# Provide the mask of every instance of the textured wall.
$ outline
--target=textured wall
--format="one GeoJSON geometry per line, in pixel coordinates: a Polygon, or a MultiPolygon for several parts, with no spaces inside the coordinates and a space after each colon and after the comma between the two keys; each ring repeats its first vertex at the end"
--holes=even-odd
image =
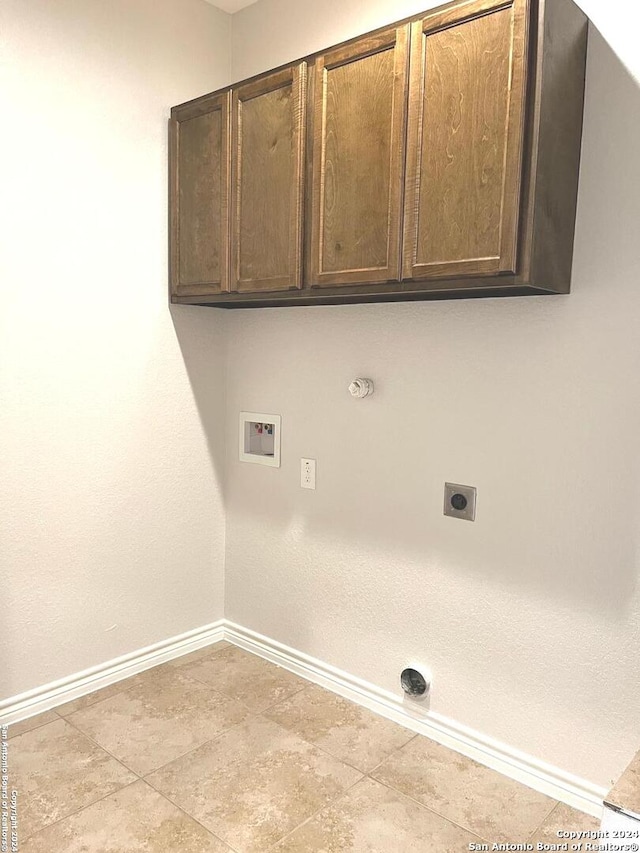
{"type": "MultiPolygon", "coordinates": [[[[640,387],[640,290],[638,286],[640,202],[640,90],[622,61],[640,73],[640,64],[613,6],[595,3],[590,11],[609,41],[591,29],[583,156],[572,296],[560,297],[263,310],[233,313],[228,325],[228,490],[226,616],[389,689],[397,690],[399,671],[409,658],[423,660],[435,670],[432,709],[604,786],[637,751],[640,631],[640,387]],[[279,470],[237,462],[237,415],[242,408],[282,414],[283,464],[279,470]],[[479,490],[477,522],[472,524],[442,517],[443,481],[474,484],[479,490]],[[355,402],[345,392],[350,379],[371,375],[377,388],[374,398],[355,402]],[[299,457],[318,459],[316,492],[299,488],[299,457]]],[[[263,0],[234,16],[233,79],[239,79],[417,10],[427,4],[347,1],[303,4],[289,0],[263,0]]]]}
{"type": "MultiPolygon", "coordinates": [[[[169,106],[228,82],[229,20],[201,0],[6,0],[0,6],[0,102],[9,127],[0,139],[4,170],[0,257],[0,576],[3,608],[0,636],[0,697],[9,696],[203,624],[222,616],[224,530],[221,479],[224,449],[220,418],[227,393],[227,616],[389,689],[397,689],[397,672],[408,658],[420,658],[435,669],[433,709],[604,785],[637,750],[640,634],[639,549],[640,369],[638,264],[640,96],[633,32],[618,3],[583,2],[606,38],[592,31],[573,295],[557,298],[236,312],[232,313],[166,306],[166,119],[169,106]],[[279,470],[237,463],[237,412],[243,408],[283,414],[283,467],[279,470]],[[479,490],[478,520],[474,526],[441,517],[443,480],[473,483],[479,490]],[[352,401],[344,389],[355,375],[373,375],[378,389],[370,400],[352,401]],[[302,491],[298,485],[300,455],[318,459],[318,490],[302,491]]],[[[234,16],[232,78],[237,79],[421,9],[426,2],[262,0],[234,16]]]]}
{"type": "Polygon", "coordinates": [[[0,103],[4,118],[0,157],[3,164],[0,263],[0,572],[2,611],[0,637],[0,698],[5,698],[215,620],[223,614],[224,523],[219,470],[222,455],[223,339],[217,311],[204,316],[193,309],[167,309],[166,125],[169,106],[228,83],[230,17],[199,0],[4,0],[0,6],[0,103]]]}

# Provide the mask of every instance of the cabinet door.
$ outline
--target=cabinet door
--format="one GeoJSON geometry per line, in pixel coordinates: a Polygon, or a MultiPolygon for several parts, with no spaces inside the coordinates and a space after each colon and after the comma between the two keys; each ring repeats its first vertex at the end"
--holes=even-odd
{"type": "Polygon", "coordinates": [[[312,230],[308,279],[312,286],[338,286],[400,279],[401,216],[408,75],[408,51],[409,29],[407,25],[367,37],[319,56],[315,63],[312,189],[312,230]]]}
{"type": "Polygon", "coordinates": [[[302,287],[302,249],[306,88],[306,63],[302,62],[294,67],[264,76],[233,91],[232,112],[232,223],[231,290],[243,292],[273,291],[302,287]]]}
{"type": "Polygon", "coordinates": [[[466,0],[430,14],[412,25],[411,64],[403,258],[403,277],[420,279],[486,275],[516,272],[525,109],[528,11],[527,0],[466,0]]]}
{"type": "Polygon", "coordinates": [[[228,206],[230,177],[229,140],[230,92],[226,92],[204,98],[173,110],[170,126],[170,262],[171,290],[174,295],[203,295],[228,291],[228,206]]]}

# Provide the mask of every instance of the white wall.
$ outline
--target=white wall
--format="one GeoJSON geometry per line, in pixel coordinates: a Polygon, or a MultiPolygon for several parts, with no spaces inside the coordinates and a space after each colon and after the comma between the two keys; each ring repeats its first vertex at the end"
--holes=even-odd
{"type": "MultiPolygon", "coordinates": [[[[229,18],[199,0],[5,0],[0,6],[0,103],[3,107],[0,269],[0,579],[2,586],[0,697],[7,697],[214,620],[223,614],[224,507],[221,476],[226,452],[219,419],[227,397],[227,617],[393,690],[406,659],[420,657],[435,670],[433,709],[603,785],[619,773],[638,746],[640,408],[639,367],[640,92],[634,79],[640,68],[622,3],[583,2],[607,40],[592,31],[573,293],[570,297],[233,312],[166,306],[166,120],[169,106],[226,84],[229,78],[229,18]],[[279,470],[237,463],[237,413],[242,408],[283,414],[283,467],[279,470]],[[443,480],[472,483],[479,488],[478,520],[474,526],[441,517],[443,480]],[[347,397],[346,384],[357,374],[376,379],[376,396],[360,403],[347,397]],[[299,459],[304,454],[318,459],[318,490],[299,490],[299,459]]],[[[234,16],[232,79],[239,79],[426,7],[420,2],[261,0],[234,16]]]]}
{"type": "MultiPolygon", "coordinates": [[[[640,63],[620,10],[593,0],[588,9],[611,43],[591,29],[582,168],[572,296],[561,297],[236,311],[228,320],[227,430],[228,460],[226,615],[231,619],[389,689],[397,690],[399,672],[408,659],[422,659],[435,670],[432,709],[601,785],[608,785],[637,750],[640,635],[640,342],[640,242],[640,90],[622,63],[640,74],[640,63]],[[282,414],[283,462],[280,470],[237,462],[237,417],[241,408],[282,414]],[[473,484],[479,489],[477,522],[472,524],[442,517],[443,481],[473,484]],[[354,376],[371,376],[377,393],[365,401],[352,400],[345,389],[354,376]],[[317,491],[299,488],[299,457],[318,459],[317,491]]],[[[234,16],[232,79],[253,74],[424,8],[427,2],[262,0],[234,16]]]]}
{"type": "Polygon", "coordinates": [[[195,309],[167,309],[167,129],[168,107],[228,83],[230,17],[199,0],[5,0],[0,5],[0,86],[2,183],[0,265],[0,557],[1,563],[0,698],[8,697],[215,620],[223,615],[224,520],[219,470],[224,446],[219,414],[223,404],[223,334],[217,311],[204,316],[195,309]]]}

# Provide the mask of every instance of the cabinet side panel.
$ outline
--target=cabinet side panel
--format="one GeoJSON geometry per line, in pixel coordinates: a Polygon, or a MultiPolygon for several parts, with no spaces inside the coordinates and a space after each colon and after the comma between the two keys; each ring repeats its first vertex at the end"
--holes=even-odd
{"type": "Polygon", "coordinates": [[[559,292],[568,292],[570,288],[582,133],[588,27],[588,18],[571,0],[547,0],[541,5],[542,25],[542,80],[539,97],[539,124],[533,216],[533,237],[531,274],[535,285],[559,292]]]}
{"type": "Polygon", "coordinates": [[[290,189],[292,165],[295,154],[293,150],[293,123],[292,86],[288,85],[240,103],[239,186],[240,202],[238,258],[239,280],[286,278],[289,274],[291,194],[290,189]]]}
{"type": "Polygon", "coordinates": [[[220,241],[223,152],[223,115],[220,109],[181,122],[179,128],[178,165],[178,218],[179,252],[178,273],[180,286],[199,285],[208,285],[215,289],[220,289],[223,261],[220,241]]]}
{"type": "Polygon", "coordinates": [[[169,121],[168,128],[169,134],[168,139],[169,191],[168,199],[169,217],[168,227],[169,231],[169,298],[178,294],[179,282],[179,235],[178,212],[178,157],[179,135],[179,124],[172,116],[169,121]]]}

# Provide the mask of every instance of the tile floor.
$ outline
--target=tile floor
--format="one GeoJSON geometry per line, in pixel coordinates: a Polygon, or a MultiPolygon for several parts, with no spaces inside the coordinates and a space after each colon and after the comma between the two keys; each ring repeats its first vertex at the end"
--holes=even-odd
{"type": "Polygon", "coordinates": [[[230,853],[344,853],[463,853],[476,844],[499,842],[557,842],[556,830],[598,829],[598,822],[504,777],[236,647],[223,641],[9,727],[10,786],[19,793],[20,853],[230,853]]]}

